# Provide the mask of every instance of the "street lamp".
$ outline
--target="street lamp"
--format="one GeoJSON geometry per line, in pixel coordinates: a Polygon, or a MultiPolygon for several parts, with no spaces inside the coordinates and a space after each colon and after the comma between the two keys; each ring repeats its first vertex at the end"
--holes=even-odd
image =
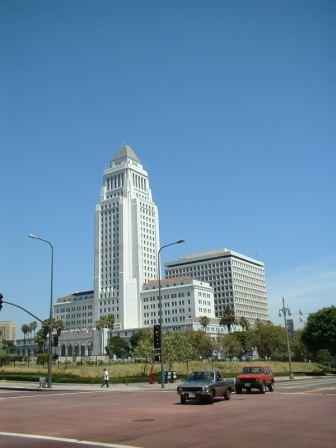
{"type": "Polygon", "coordinates": [[[285,304],[283,296],[282,298],[282,302],[283,306],[279,311],[279,316],[280,318],[283,314],[286,334],[287,344],[288,353],[289,371],[289,378],[293,381],[294,377],[292,369],[291,358],[291,353],[290,346],[288,329],[287,320],[287,315],[291,317],[291,313],[290,309],[285,307],[285,304]]]}
{"type": "Polygon", "coordinates": [[[160,257],[161,251],[165,248],[176,244],[180,244],[185,242],[185,240],[179,240],[174,242],[160,247],[159,251],[158,252],[158,272],[159,276],[158,278],[159,300],[159,314],[160,336],[160,349],[161,371],[161,388],[164,388],[164,384],[163,365],[164,364],[163,359],[163,334],[162,330],[163,324],[162,307],[161,288],[161,278],[160,257]]]}
{"type": "Polygon", "coordinates": [[[28,234],[28,238],[39,240],[49,245],[51,249],[51,279],[50,298],[50,302],[49,325],[49,335],[48,348],[49,352],[48,361],[48,380],[47,384],[48,388],[52,388],[52,327],[53,305],[53,275],[54,253],[54,249],[52,243],[49,241],[32,234],[28,234]]]}

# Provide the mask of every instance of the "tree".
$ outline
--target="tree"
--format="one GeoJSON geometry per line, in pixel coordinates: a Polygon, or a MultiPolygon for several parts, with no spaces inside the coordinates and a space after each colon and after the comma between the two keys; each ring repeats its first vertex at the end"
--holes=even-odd
{"type": "Polygon", "coordinates": [[[234,357],[240,358],[242,355],[242,349],[241,345],[239,341],[235,336],[235,334],[232,334],[228,333],[230,334],[220,335],[218,339],[220,350],[224,352],[227,357],[229,357],[230,361],[234,357]]]}
{"type": "Polygon", "coordinates": [[[153,348],[153,331],[143,331],[134,350],[134,357],[140,359],[144,360],[144,369],[143,373],[146,374],[148,364],[151,364],[150,372],[152,372],[155,362],[155,354],[153,348]]]}
{"type": "Polygon", "coordinates": [[[209,317],[205,316],[200,316],[199,319],[199,321],[201,325],[202,326],[204,331],[206,332],[206,329],[209,324],[210,320],[209,317]]]}
{"type": "Polygon", "coordinates": [[[21,330],[24,336],[24,353],[25,355],[26,347],[26,333],[27,335],[30,331],[30,326],[27,324],[23,324],[21,328],[21,330]]]}
{"type": "Polygon", "coordinates": [[[264,359],[270,358],[274,358],[284,357],[286,353],[287,348],[286,341],[285,329],[279,326],[275,326],[270,322],[263,322],[257,319],[254,330],[254,343],[260,357],[264,359]]]}
{"type": "Polygon", "coordinates": [[[103,346],[102,339],[102,335],[101,330],[105,329],[103,328],[108,328],[109,330],[109,341],[112,337],[112,333],[113,327],[115,323],[115,317],[112,313],[107,315],[101,316],[99,320],[96,321],[96,327],[99,332],[100,336],[100,341],[101,351],[102,349],[102,344],[103,346]]]}
{"type": "Polygon", "coordinates": [[[233,308],[228,305],[224,307],[224,310],[221,316],[220,315],[219,324],[222,326],[226,326],[228,330],[228,333],[231,333],[231,330],[232,326],[236,324],[236,321],[234,312],[233,308]]]}
{"type": "Polygon", "coordinates": [[[189,362],[197,357],[197,354],[195,348],[192,343],[190,339],[189,335],[187,331],[180,331],[172,333],[175,335],[175,343],[177,355],[177,361],[186,363],[187,371],[189,368],[189,362]]]}
{"type": "Polygon", "coordinates": [[[138,344],[141,337],[144,332],[143,330],[141,331],[140,331],[133,333],[129,340],[132,350],[134,350],[138,344]]]}
{"type": "Polygon", "coordinates": [[[129,351],[129,347],[125,340],[119,336],[114,336],[109,339],[108,344],[106,348],[107,353],[111,358],[114,354],[117,358],[123,358],[127,355],[129,351]]]}
{"type": "Polygon", "coordinates": [[[109,314],[105,316],[104,317],[105,325],[109,330],[110,340],[112,337],[112,333],[113,327],[115,323],[115,316],[113,314],[109,314]]]}
{"type": "Polygon", "coordinates": [[[211,337],[205,334],[204,331],[200,330],[192,331],[186,331],[187,336],[190,340],[191,345],[192,344],[194,356],[200,358],[208,358],[212,356],[214,346],[211,337]]]}
{"type": "Polygon", "coordinates": [[[233,333],[234,336],[238,341],[241,347],[241,351],[243,357],[244,355],[246,359],[250,359],[252,357],[254,349],[254,335],[253,331],[249,330],[245,331],[238,331],[233,333]]]}
{"type": "Polygon", "coordinates": [[[317,352],[323,349],[327,350],[332,356],[336,355],[336,306],[334,306],[323,308],[315,313],[309,315],[305,326],[302,333],[302,340],[308,349],[316,356],[317,352]]]}
{"type": "Polygon", "coordinates": [[[292,354],[293,356],[293,360],[298,361],[304,361],[310,358],[311,358],[311,356],[305,345],[302,340],[302,330],[296,330],[293,337],[290,342],[292,354]]]}
{"type": "Polygon", "coordinates": [[[241,326],[243,331],[245,331],[249,330],[250,326],[250,322],[249,321],[246,317],[242,316],[241,316],[238,321],[238,324],[241,326]]]}
{"type": "Polygon", "coordinates": [[[7,340],[1,340],[0,347],[0,355],[6,355],[15,353],[16,349],[16,348],[15,344],[11,341],[7,340]]]}
{"type": "Polygon", "coordinates": [[[35,339],[36,328],[37,330],[38,324],[36,321],[34,321],[29,324],[30,328],[30,332],[32,332],[35,339]]]}
{"type": "Polygon", "coordinates": [[[38,346],[38,351],[39,353],[47,351],[46,350],[46,342],[48,338],[50,329],[49,328],[49,324],[51,328],[52,333],[55,329],[58,337],[59,337],[64,328],[64,324],[63,320],[57,320],[53,318],[52,319],[50,324],[50,320],[51,319],[46,319],[44,322],[48,325],[42,325],[40,330],[36,333],[35,340],[37,342],[38,346]]]}
{"type": "Polygon", "coordinates": [[[178,349],[178,345],[179,335],[176,334],[179,332],[168,332],[163,335],[164,339],[163,344],[163,352],[164,356],[163,358],[165,362],[169,364],[169,370],[172,370],[173,363],[178,361],[179,356],[178,349]]]}
{"type": "Polygon", "coordinates": [[[106,327],[106,321],[105,316],[100,317],[96,322],[96,327],[99,332],[100,340],[100,351],[103,351],[102,335],[101,331],[106,327]]]}

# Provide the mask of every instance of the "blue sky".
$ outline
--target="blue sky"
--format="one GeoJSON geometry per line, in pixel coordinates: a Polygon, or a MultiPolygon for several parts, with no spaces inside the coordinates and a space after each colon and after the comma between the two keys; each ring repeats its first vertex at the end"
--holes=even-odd
{"type": "MultiPolygon", "coordinates": [[[[30,232],[52,240],[55,246],[55,299],[70,292],[93,288],[94,214],[104,169],[118,148],[126,141],[132,146],[150,174],[152,191],[160,213],[161,244],[183,238],[187,240],[186,245],[171,248],[165,254],[165,261],[190,253],[225,247],[262,259],[266,265],[271,317],[276,323],[282,295],[296,314],[300,307],[305,314],[335,303],[336,252],[335,231],[335,147],[336,3],[332,1],[215,1],[176,0],[164,1],[54,0],[0,0],[0,156],[1,176],[0,289],[7,298],[29,308],[38,315],[47,316],[49,297],[49,248],[26,237],[30,232]]],[[[6,306],[1,313],[1,320],[15,320],[19,325],[32,319],[6,306]]]]}

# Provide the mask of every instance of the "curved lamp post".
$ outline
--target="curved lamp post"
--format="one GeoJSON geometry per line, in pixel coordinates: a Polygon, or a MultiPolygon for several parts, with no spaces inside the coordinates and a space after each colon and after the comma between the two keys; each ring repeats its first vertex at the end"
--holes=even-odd
{"type": "Polygon", "coordinates": [[[161,251],[165,248],[176,244],[180,244],[185,242],[185,240],[179,240],[174,242],[160,247],[160,248],[158,252],[158,272],[159,276],[158,278],[159,300],[159,314],[160,336],[161,334],[160,343],[160,349],[161,371],[161,388],[164,388],[163,363],[164,365],[163,356],[163,334],[162,330],[163,324],[162,307],[161,288],[161,274],[160,259],[161,251]]]}
{"type": "Polygon", "coordinates": [[[48,361],[48,380],[47,384],[48,388],[52,388],[52,328],[51,323],[52,325],[53,307],[53,274],[54,254],[54,250],[53,246],[51,242],[47,240],[32,234],[28,234],[28,238],[39,240],[49,245],[51,249],[51,276],[50,299],[50,303],[49,324],[50,322],[49,331],[49,335],[48,348],[49,352],[48,361]]]}

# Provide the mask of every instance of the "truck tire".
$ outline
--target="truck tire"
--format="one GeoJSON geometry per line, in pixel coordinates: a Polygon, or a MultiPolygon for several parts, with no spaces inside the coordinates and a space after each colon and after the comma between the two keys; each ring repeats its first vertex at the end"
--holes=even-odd
{"type": "Polygon", "coordinates": [[[274,383],[270,383],[267,387],[268,387],[269,392],[273,392],[274,390],[274,383]]]}
{"type": "Polygon", "coordinates": [[[224,400],[230,400],[231,396],[231,393],[232,391],[230,387],[228,387],[226,391],[224,393],[224,400]]]}
{"type": "Polygon", "coordinates": [[[182,395],[180,397],[180,403],[184,405],[185,403],[186,405],[186,397],[182,395]]]}
{"type": "Polygon", "coordinates": [[[265,394],[266,390],[266,386],[264,382],[260,387],[259,390],[261,394],[265,394]]]}
{"type": "Polygon", "coordinates": [[[236,387],[235,392],[238,394],[242,394],[242,388],[240,387],[236,387]]]}

